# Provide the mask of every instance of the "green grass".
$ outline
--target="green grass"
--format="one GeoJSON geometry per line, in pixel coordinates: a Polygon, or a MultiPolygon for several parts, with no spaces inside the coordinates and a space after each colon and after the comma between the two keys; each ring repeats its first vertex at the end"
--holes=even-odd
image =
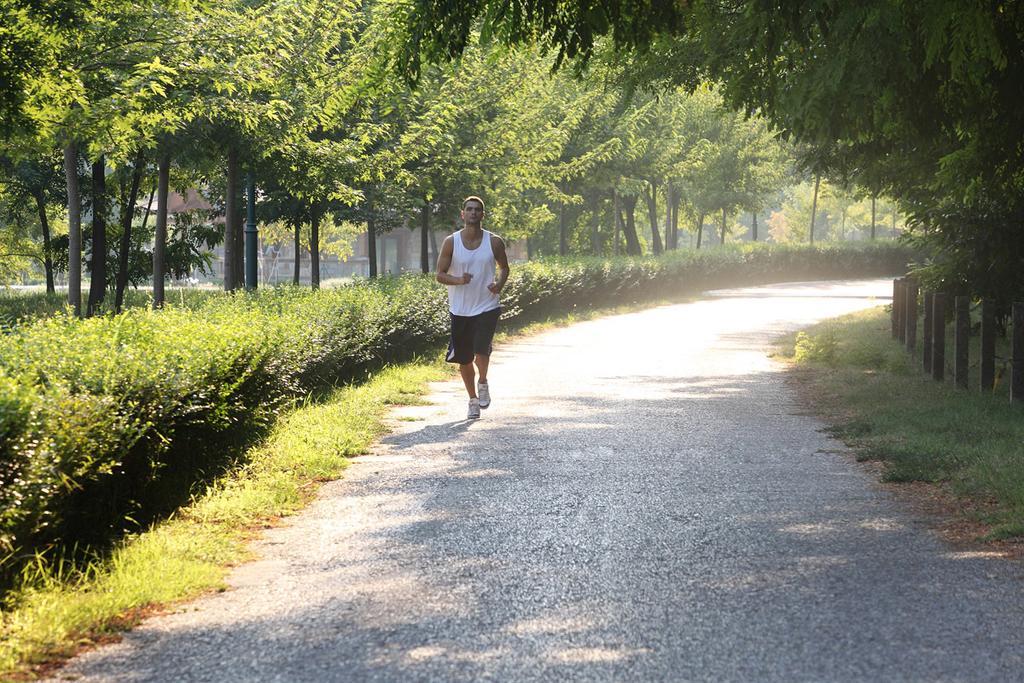
{"type": "MultiPolygon", "coordinates": [[[[1024,535],[1024,407],[1009,404],[1004,381],[993,393],[982,395],[977,387],[977,367],[972,368],[972,390],[954,388],[950,368],[945,382],[936,382],[921,370],[920,343],[913,357],[890,335],[889,311],[880,307],[832,320],[791,337],[783,344],[783,355],[791,357],[807,382],[806,386],[823,415],[834,424],[833,433],[853,447],[860,458],[885,462],[884,480],[895,482],[920,481],[947,484],[954,493],[972,502],[971,510],[984,510],[981,521],[991,525],[990,538],[1024,535]]],[[[947,358],[952,358],[951,334],[947,336],[947,358]]],[[[977,359],[977,339],[972,340],[972,359],[977,359]]],[[[1006,356],[1005,342],[1001,342],[996,354],[1006,356]]]]}
{"type": "Polygon", "coordinates": [[[316,491],[316,483],[340,477],[349,456],[361,453],[385,430],[383,420],[390,406],[421,403],[427,382],[451,376],[451,369],[439,359],[383,369],[364,384],[338,390],[326,400],[297,407],[279,421],[265,441],[248,452],[244,466],[220,480],[171,519],[121,543],[113,553],[84,567],[51,560],[45,565],[35,564],[26,569],[22,588],[6,597],[7,609],[0,614],[0,676],[29,673],[34,666],[73,654],[77,647],[133,625],[151,608],[220,588],[229,567],[249,558],[246,542],[254,530],[279,517],[299,510],[316,491]]]}

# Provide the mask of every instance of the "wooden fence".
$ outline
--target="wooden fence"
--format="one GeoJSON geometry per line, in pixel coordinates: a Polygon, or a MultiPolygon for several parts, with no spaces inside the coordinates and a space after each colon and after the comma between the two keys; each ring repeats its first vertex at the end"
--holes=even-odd
{"type": "MultiPolygon", "coordinates": [[[[956,386],[966,389],[970,387],[969,368],[969,342],[971,327],[970,296],[948,297],[946,293],[925,291],[921,292],[918,284],[911,278],[904,277],[893,280],[893,302],[891,316],[892,337],[904,344],[909,352],[916,355],[919,311],[923,316],[921,354],[922,369],[938,381],[944,381],[946,368],[946,320],[952,303],[953,329],[953,380],[956,386]]],[[[981,330],[979,387],[982,392],[991,393],[996,386],[996,331],[994,305],[990,300],[981,300],[981,330]]],[[[1010,401],[1024,401],[1024,302],[1015,302],[1012,306],[1011,339],[1010,359],[1002,359],[1010,368],[1010,401]]]]}

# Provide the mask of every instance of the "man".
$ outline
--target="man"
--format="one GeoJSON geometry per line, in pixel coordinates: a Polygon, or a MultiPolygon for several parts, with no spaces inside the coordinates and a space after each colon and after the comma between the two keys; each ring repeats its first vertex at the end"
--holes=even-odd
{"type": "Polygon", "coordinates": [[[448,285],[451,320],[451,337],[446,360],[457,363],[469,397],[468,419],[480,418],[480,409],[489,407],[490,397],[487,375],[492,340],[501,310],[499,296],[509,276],[509,266],[503,239],[492,233],[481,228],[484,215],[484,201],[476,196],[471,196],[464,199],[461,217],[465,226],[445,239],[438,257],[436,278],[440,283],[448,285]],[[474,362],[479,376],[477,384],[474,370],[474,362]]]}

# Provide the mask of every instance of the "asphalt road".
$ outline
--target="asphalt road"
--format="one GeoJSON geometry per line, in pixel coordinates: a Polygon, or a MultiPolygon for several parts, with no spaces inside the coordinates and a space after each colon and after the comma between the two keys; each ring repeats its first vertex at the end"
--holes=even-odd
{"type": "Polygon", "coordinates": [[[764,354],[771,338],[790,329],[879,303],[892,289],[887,280],[776,286],[722,292],[705,300],[590,321],[499,347],[492,360],[492,405],[478,422],[467,422],[461,388],[454,382],[438,385],[432,407],[402,409],[396,429],[372,455],[362,457],[307,510],[257,544],[263,559],[236,570],[229,589],[147,622],[118,643],[83,655],[57,674],[59,678],[111,681],[477,681],[481,680],[714,681],[1001,681],[1024,679],[1024,568],[1018,563],[947,547],[924,520],[895,500],[797,405],[778,365],[764,354]]]}

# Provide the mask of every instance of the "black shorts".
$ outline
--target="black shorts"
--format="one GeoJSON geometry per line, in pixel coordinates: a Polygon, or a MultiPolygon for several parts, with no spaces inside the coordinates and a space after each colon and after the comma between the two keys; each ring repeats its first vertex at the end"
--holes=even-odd
{"type": "Polygon", "coordinates": [[[501,310],[499,306],[498,308],[473,316],[459,316],[451,313],[451,333],[448,351],[445,359],[449,362],[463,364],[472,363],[475,354],[487,356],[491,354],[492,342],[501,310]]]}

